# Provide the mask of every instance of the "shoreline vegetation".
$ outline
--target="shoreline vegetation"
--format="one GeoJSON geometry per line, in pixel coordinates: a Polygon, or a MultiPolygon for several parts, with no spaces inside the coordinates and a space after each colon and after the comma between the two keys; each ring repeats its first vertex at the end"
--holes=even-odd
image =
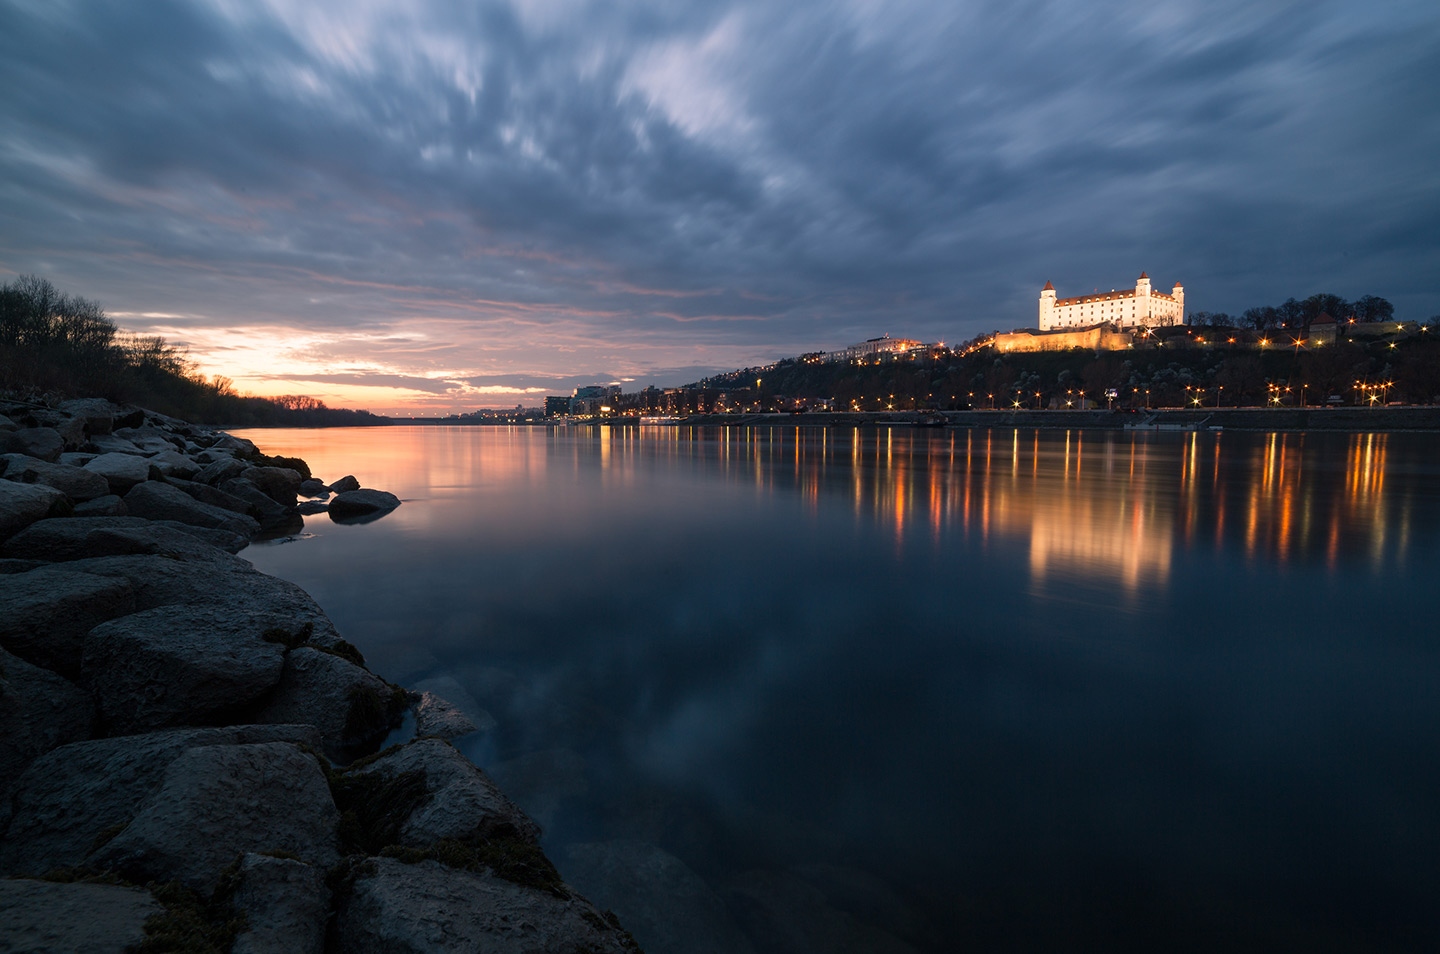
{"type": "Polygon", "coordinates": [[[477,728],[460,710],[433,694],[411,692],[376,675],[308,594],[235,556],[255,537],[293,532],[305,513],[327,512],[336,522],[367,522],[402,503],[347,476],[325,484],[299,458],[269,457],[247,440],[159,413],[90,397],[49,405],[0,400],[0,949],[81,952],[290,952],[320,954],[327,950],[638,952],[616,919],[567,887],[539,846],[540,828],[450,743],[477,728]]]}

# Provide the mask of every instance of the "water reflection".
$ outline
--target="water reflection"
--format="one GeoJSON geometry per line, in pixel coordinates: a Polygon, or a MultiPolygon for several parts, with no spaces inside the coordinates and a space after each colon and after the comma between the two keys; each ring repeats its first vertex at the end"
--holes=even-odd
{"type": "Polygon", "coordinates": [[[1265,936],[1273,947],[1425,949],[1387,936],[1432,940],[1440,718],[1426,587],[1440,567],[1440,473],[1433,436],[796,428],[425,429],[250,432],[266,452],[302,456],[327,481],[348,473],[407,502],[384,520],[359,528],[311,519],[303,543],[247,550],[257,565],[305,585],[383,673],[442,692],[489,728],[461,745],[541,820],[564,873],[627,918],[648,951],[687,950],[683,938],[728,938],[714,950],[785,950],[782,938],[829,938],[832,948],[952,950],[957,937],[984,950],[1168,949],[1177,935],[1203,950],[1265,936]]]}

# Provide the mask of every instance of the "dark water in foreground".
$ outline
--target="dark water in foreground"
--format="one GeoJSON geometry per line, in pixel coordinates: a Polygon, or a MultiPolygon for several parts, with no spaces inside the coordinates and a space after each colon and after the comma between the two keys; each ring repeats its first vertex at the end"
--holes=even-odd
{"type": "Polygon", "coordinates": [[[248,432],[266,452],[304,456],[324,480],[350,473],[407,501],[392,516],[358,527],[311,517],[304,540],[249,548],[246,558],[307,588],[380,672],[407,685],[433,687],[486,722],[486,731],[458,743],[546,827],[546,848],[571,882],[619,913],[648,951],[935,950],[1436,950],[1440,932],[1440,658],[1434,584],[1440,573],[1440,435],[1228,434],[994,431],[391,428],[248,432]]]}

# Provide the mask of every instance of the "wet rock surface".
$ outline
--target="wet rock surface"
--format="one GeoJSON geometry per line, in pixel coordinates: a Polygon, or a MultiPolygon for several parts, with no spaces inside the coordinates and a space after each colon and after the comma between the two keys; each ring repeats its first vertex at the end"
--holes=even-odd
{"type": "Polygon", "coordinates": [[[358,952],[493,952],[497,954],[527,954],[542,951],[558,954],[633,954],[639,950],[631,938],[594,906],[572,894],[560,895],[515,884],[487,872],[460,871],[428,859],[410,865],[391,858],[376,858],[354,885],[337,912],[337,933],[342,950],[358,952]]]}
{"type": "Polygon", "coordinates": [[[0,881],[0,951],[33,954],[123,954],[145,940],[144,924],[151,918],[162,914],[164,910],[148,891],[138,888],[104,884],[66,883],[16,879],[0,881]]]}

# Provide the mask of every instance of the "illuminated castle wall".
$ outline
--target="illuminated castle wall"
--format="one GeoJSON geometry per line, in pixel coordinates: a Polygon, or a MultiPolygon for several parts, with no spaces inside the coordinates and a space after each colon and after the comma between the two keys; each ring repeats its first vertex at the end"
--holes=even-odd
{"type": "Polygon", "coordinates": [[[1152,290],[1149,276],[1142,272],[1134,289],[1062,299],[1058,299],[1053,285],[1047,281],[1039,299],[1039,330],[1044,331],[1078,329],[1108,322],[1122,328],[1154,327],[1182,324],[1184,319],[1184,294],[1182,285],[1177,281],[1169,295],[1152,290]]]}

